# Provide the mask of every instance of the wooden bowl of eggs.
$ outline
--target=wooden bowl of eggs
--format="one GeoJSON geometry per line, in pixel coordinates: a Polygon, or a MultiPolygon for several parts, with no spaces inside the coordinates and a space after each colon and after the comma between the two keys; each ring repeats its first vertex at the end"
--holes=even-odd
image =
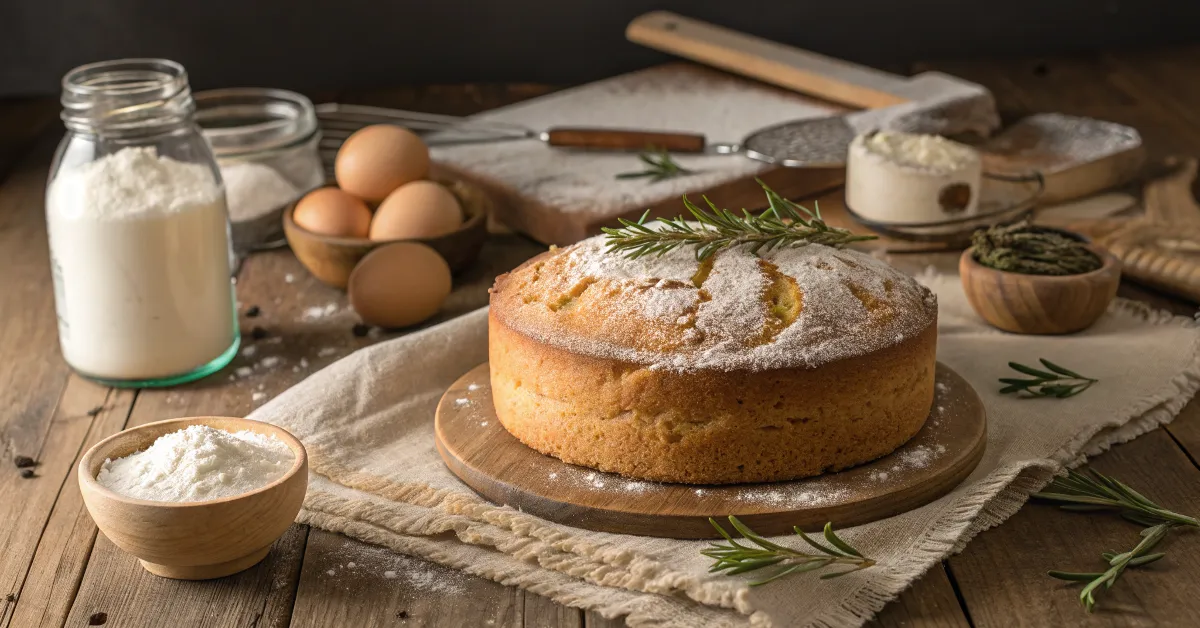
{"type": "Polygon", "coordinates": [[[438,172],[420,138],[405,129],[390,125],[374,125],[358,130],[343,143],[335,159],[335,184],[311,192],[283,212],[284,233],[297,258],[316,278],[333,287],[346,290],[353,271],[367,254],[379,247],[398,242],[420,243],[438,252],[453,273],[461,271],[475,261],[487,235],[487,216],[491,209],[489,197],[478,186],[438,172]]]}
{"type": "MultiPolygon", "coordinates": [[[[286,208],[283,217],[284,231],[288,242],[300,262],[319,280],[332,287],[346,289],[351,274],[363,257],[376,248],[392,242],[417,242],[430,247],[444,258],[451,272],[457,273],[471,265],[476,259],[487,237],[487,216],[490,210],[490,200],[478,187],[464,181],[439,178],[434,180],[414,182],[440,186],[449,192],[458,203],[462,216],[460,223],[451,231],[431,237],[403,237],[374,239],[368,226],[367,237],[325,235],[298,225],[295,216],[297,208],[304,199],[286,208]]],[[[381,203],[373,213],[368,213],[366,224],[376,223],[380,215],[380,208],[387,209],[381,203]]],[[[338,188],[323,188],[314,192],[320,199],[338,188]]],[[[342,209],[343,199],[332,199],[338,210],[342,209]]],[[[370,212],[370,205],[364,202],[364,207],[370,212]]]]}

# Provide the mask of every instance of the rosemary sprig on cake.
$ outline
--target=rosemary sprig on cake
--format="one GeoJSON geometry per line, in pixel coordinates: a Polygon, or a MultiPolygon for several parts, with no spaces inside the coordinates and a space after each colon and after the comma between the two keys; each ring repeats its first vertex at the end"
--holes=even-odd
{"type": "Polygon", "coordinates": [[[1087,612],[1092,612],[1096,606],[1095,594],[1103,586],[1105,590],[1110,589],[1127,568],[1145,565],[1165,557],[1165,552],[1151,552],[1173,527],[1200,527],[1200,520],[1165,509],[1115,478],[1091,470],[1086,474],[1069,471],[1067,476],[1056,478],[1045,491],[1035,494],[1036,498],[1060,503],[1061,509],[1079,512],[1116,511],[1127,520],[1147,527],[1140,533],[1141,538],[1133,549],[1122,553],[1104,552],[1101,558],[1110,566],[1104,572],[1072,572],[1052,570],[1047,574],[1056,579],[1087,583],[1078,596],[1087,612]]]}
{"type": "Polygon", "coordinates": [[[835,565],[844,565],[848,568],[823,574],[820,579],[829,579],[838,577],[873,566],[876,562],[865,557],[857,550],[836,535],[828,522],[824,528],[823,536],[827,544],[815,541],[798,528],[794,528],[795,533],[821,553],[813,554],[776,544],[757,534],[731,514],[728,519],[733,528],[747,541],[754,545],[746,545],[738,542],[712,518],[708,520],[728,543],[724,544],[714,543],[710,548],[700,551],[704,555],[715,560],[709,572],[724,572],[729,575],[744,573],[765,568],[774,568],[773,572],[764,579],[750,582],[750,586],[759,586],[791,574],[807,572],[835,565]]]}
{"type": "Polygon", "coordinates": [[[846,229],[828,226],[822,219],[818,207],[811,211],[781,196],[758,179],[767,196],[769,207],[757,215],[743,209],[741,214],[717,207],[706,197],[702,197],[709,209],[700,208],[685,195],[682,202],[692,217],[659,218],[654,226],[646,225],[649,209],[637,222],[620,218],[621,228],[602,228],[607,237],[607,251],[622,253],[632,260],[648,255],[660,256],[680,247],[695,247],[697,260],[703,261],[723,249],[739,245],[749,245],[751,252],[768,251],[778,247],[817,244],[839,247],[852,242],[875,239],[877,236],[855,234],[846,229]]]}
{"type": "Polygon", "coordinates": [[[1103,262],[1099,257],[1086,247],[1085,243],[1057,230],[1034,226],[1024,221],[1003,227],[999,225],[977,231],[971,236],[975,260],[982,265],[997,270],[1036,275],[1069,275],[1086,273],[1102,268],[1103,262]]]}
{"type": "Polygon", "coordinates": [[[1081,375],[1043,358],[1038,359],[1047,370],[1039,369],[1015,362],[1009,362],[1008,367],[1031,377],[1027,379],[1015,378],[1000,378],[999,381],[1006,385],[999,390],[1000,394],[1023,393],[1031,397],[1067,398],[1083,392],[1099,380],[1081,375]]]}
{"type": "Polygon", "coordinates": [[[654,183],[668,179],[696,174],[698,171],[687,169],[675,162],[667,150],[656,150],[652,152],[639,154],[639,159],[646,165],[646,169],[639,171],[627,172],[616,175],[617,179],[651,178],[650,182],[654,183]]]}

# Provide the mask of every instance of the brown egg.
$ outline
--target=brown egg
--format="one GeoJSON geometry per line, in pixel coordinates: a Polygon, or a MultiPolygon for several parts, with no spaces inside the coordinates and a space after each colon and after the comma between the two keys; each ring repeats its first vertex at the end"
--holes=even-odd
{"type": "Polygon", "coordinates": [[[431,248],[420,243],[401,242],[381,246],[371,251],[358,262],[350,276],[347,288],[351,305],[365,323],[387,328],[398,328],[414,325],[428,319],[436,313],[451,291],[451,272],[445,260],[431,248]]]}
{"type": "Polygon", "coordinates": [[[335,174],[339,187],[345,191],[367,201],[376,202],[383,199],[394,190],[407,183],[428,177],[430,160],[428,148],[420,138],[406,129],[392,125],[382,124],[365,127],[352,134],[340,147],[335,160],[335,174]]]}
{"type": "Polygon", "coordinates": [[[463,224],[463,213],[459,201],[446,187],[432,181],[415,181],[402,186],[386,197],[378,207],[370,227],[369,238],[375,240],[417,239],[438,237],[457,230],[463,224]]]}
{"type": "Polygon", "coordinates": [[[294,222],[302,228],[317,234],[342,237],[365,238],[369,233],[371,218],[371,212],[362,200],[334,187],[325,187],[313,191],[302,198],[296,205],[293,216],[294,222]]]}

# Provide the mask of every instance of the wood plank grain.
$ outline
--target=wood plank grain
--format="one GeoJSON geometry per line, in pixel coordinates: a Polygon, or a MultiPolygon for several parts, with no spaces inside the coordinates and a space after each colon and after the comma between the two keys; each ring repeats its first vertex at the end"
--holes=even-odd
{"type": "Polygon", "coordinates": [[[1200,129],[1200,112],[1196,109],[1200,101],[1200,89],[1195,80],[1195,67],[1200,58],[1200,46],[1190,45],[1164,49],[1119,51],[1101,54],[1101,58],[1120,80],[1128,84],[1131,88],[1145,93],[1194,129],[1200,129]]]}
{"type": "Polygon", "coordinates": [[[49,156],[55,143],[45,140],[13,172],[0,189],[0,322],[0,355],[7,357],[0,362],[0,523],[0,594],[18,594],[56,498],[93,418],[85,415],[88,409],[103,402],[107,391],[90,388],[73,396],[59,413],[54,412],[68,380],[69,369],[59,356],[45,225],[41,209],[49,156]],[[38,477],[23,480],[12,461],[20,455],[38,458],[42,464],[34,470],[38,477]]]}
{"type": "Polygon", "coordinates": [[[584,615],[584,628],[624,628],[626,623],[623,617],[620,617],[611,619],[605,618],[597,612],[593,611],[587,611],[584,615]]]}
{"type": "MultiPolygon", "coordinates": [[[[72,374],[57,409],[40,456],[39,478],[31,481],[57,487],[56,492],[41,488],[48,498],[52,494],[55,500],[44,527],[26,524],[16,528],[16,532],[41,533],[35,539],[36,547],[19,587],[18,599],[7,619],[0,617],[0,626],[61,625],[65,619],[93,545],[97,530],[84,506],[75,471],[79,459],[93,444],[122,429],[128,417],[135,395],[133,391],[108,389],[72,374]]],[[[25,500],[0,499],[0,503],[20,503],[22,516],[38,516],[45,507],[37,497],[25,500]]],[[[20,566],[19,551],[5,552],[4,571],[20,566]]]]}
{"type": "Polygon", "coordinates": [[[872,628],[896,628],[917,626],[927,628],[970,628],[970,623],[962,610],[950,581],[942,564],[938,564],[916,581],[895,600],[889,604],[874,618],[866,625],[872,628]]]}
{"type": "Polygon", "coordinates": [[[525,628],[582,628],[584,621],[584,614],[581,610],[559,604],[547,598],[522,590],[524,603],[523,618],[525,628]]]}
{"type": "Polygon", "coordinates": [[[294,524],[272,547],[266,559],[254,567],[230,577],[205,581],[182,581],[155,577],[146,572],[132,557],[122,552],[102,535],[98,536],[77,595],[64,625],[86,626],[91,616],[104,612],[109,627],[161,626],[167,623],[178,626],[287,626],[307,529],[294,524]]]}
{"type": "Polygon", "coordinates": [[[355,626],[365,628],[401,625],[410,627],[431,626],[451,628],[460,626],[517,627],[524,625],[524,596],[520,590],[423,560],[397,555],[384,548],[376,547],[339,535],[315,529],[311,531],[293,615],[292,628],[355,626]]]}
{"type": "MultiPolygon", "coordinates": [[[[954,591],[943,567],[938,565],[919,579],[865,625],[874,628],[969,628],[970,624],[960,607],[954,591]]],[[[584,613],[584,628],[619,628],[626,625],[623,618],[607,619],[592,610],[584,613]]],[[[527,626],[550,626],[561,625],[568,628],[578,624],[558,623],[527,624],[527,626]]]]}
{"type": "MultiPolygon", "coordinates": [[[[1079,586],[1050,579],[1046,570],[1091,571],[1104,566],[1099,554],[1107,550],[1124,551],[1136,544],[1140,527],[1108,514],[1087,514],[1064,512],[1049,504],[1030,503],[1004,525],[981,534],[959,555],[948,560],[976,627],[1025,625],[1030,626],[1055,626],[1083,624],[1094,626],[1190,625],[1200,614],[1200,599],[1195,594],[1194,584],[1200,577],[1200,535],[1194,529],[1175,532],[1160,547],[1168,556],[1155,565],[1127,572],[1115,587],[1098,595],[1098,610],[1089,617],[1078,603],[1079,586]]],[[[1091,466],[1121,479],[1167,508],[1187,513],[1200,513],[1200,473],[1164,431],[1156,430],[1097,458],[1091,466]]]]}
{"type": "Polygon", "coordinates": [[[1177,418],[1165,427],[1167,431],[1190,458],[1194,465],[1200,468],[1200,398],[1193,398],[1181,411],[1177,418]]]}
{"type": "Polygon", "coordinates": [[[943,62],[919,64],[918,68],[945,71],[983,84],[993,91],[998,107],[1007,123],[1034,112],[1057,112],[1098,118],[1132,126],[1138,130],[1152,160],[1171,154],[1193,153],[1200,144],[1200,130],[1189,125],[1162,103],[1162,91],[1146,89],[1145,83],[1129,79],[1139,69],[1135,66],[1115,67],[1098,55],[1087,54],[1051,59],[1018,59],[983,62],[943,62]]]}

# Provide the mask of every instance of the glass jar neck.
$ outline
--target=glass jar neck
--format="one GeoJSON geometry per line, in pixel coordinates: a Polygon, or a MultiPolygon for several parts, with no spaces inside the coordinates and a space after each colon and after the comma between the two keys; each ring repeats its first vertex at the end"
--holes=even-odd
{"type": "Polygon", "coordinates": [[[123,59],[95,63],[77,67],[66,74],[62,81],[62,118],[66,127],[76,133],[114,137],[129,137],[161,134],[191,125],[195,108],[186,71],[181,64],[163,59],[123,59]]]}

